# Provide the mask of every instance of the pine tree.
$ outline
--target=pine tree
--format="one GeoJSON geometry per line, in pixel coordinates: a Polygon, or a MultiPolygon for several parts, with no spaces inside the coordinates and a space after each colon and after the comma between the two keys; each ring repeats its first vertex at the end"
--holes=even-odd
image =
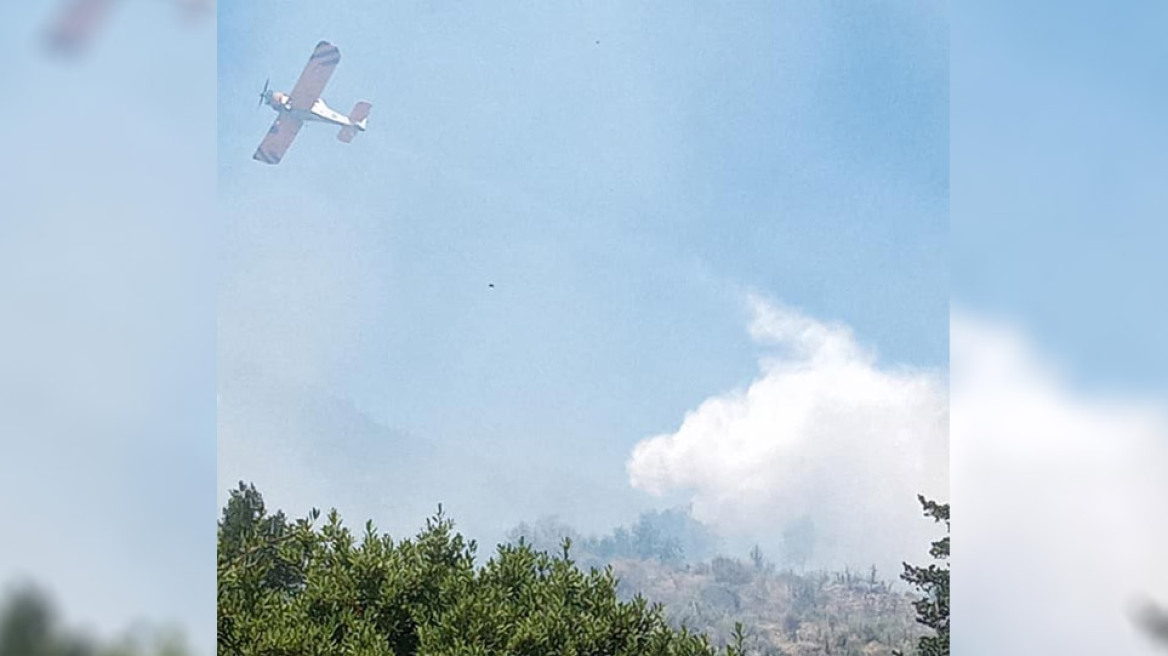
{"type": "MultiPolygon", "coordinates": [[[[950,553],[950,508],[948,504],[939,504],[918,494],[918,499],[923,508],[925,516],[931,517],[937,522],[945,522],[947,536],[931,544],[930,554],[935,560],[944,561],[944,567],[933,564],[921,568],[905,563],[901,578],[924,593],[924,597],[914,603],[918,622],[934,630],[934,635],[921,637],[917,648],[919,656],[948,656],[950,652],[949,637],[949,593],[950,573],[948,560],[950,553]]],[[[904,656],[899,652],[895,652],[897,656],[904,656]]]]}

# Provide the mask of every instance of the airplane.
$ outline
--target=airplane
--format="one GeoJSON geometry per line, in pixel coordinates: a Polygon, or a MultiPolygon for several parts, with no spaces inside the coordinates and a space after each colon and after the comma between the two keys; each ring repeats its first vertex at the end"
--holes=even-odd
{"type": "MultiPolygon", "coordinates": [[[[78,53],[91,43],[100,25],[115,5],[118,0],[65,0],[60,11],[46,32],[45,37],[46,44],[51,51],[58,54],[72,55],[78,53]]],[[[170,0],[191,19],[209,14],[214,15],[214,0],[170,0]]]]}
{"type": "Polygon", "coordinates": [[[340,59],[339,49],[325,40],[317,44],[311,57],[290,94],[271,90],[266,81],[257,107],[267,104],[279,114],[253,156],[254,160],[273,165],[279,163],[304,123],[311,121],[326,123],[342,127],[337,138],[346,143],[351,142],[357,133],[366,130],[367,118],[372,105],[364,101],[357,102],[351,113],[347,116],[329,108],[319,96],[329,80],[340,59]]]}

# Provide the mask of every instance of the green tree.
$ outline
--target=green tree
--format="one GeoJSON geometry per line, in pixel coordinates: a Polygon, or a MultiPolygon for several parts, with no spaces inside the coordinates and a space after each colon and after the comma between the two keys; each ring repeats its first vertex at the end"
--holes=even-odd
{"type": "Polygon", "coordinates": [[[913,566],[905,563],[901,578],[924,593],[924,597],[914,603],[919,623],[933,629],[934,635],[921,636],[917,648],[919,656],[946,656],[950,653],[949,628],[949,595],[950,573],[948,560],[950,555],[950,509],[948,504],[940,504],[917,495],[926,517],[931,517],[937,522],[945,522],[946,536],[931,544],[930,555],[936,560],[944,562],[944,568],[934,563],[924,567],[913,566]]]}
{"type": "Polygon", "coordinates": [[[455,532],[453,523],[439,511],[414,538],[396,542],[367,522],[363,537],[354,536],[333,509],[322,528],[312,525],[319,513],[290,525],[267,515],[258,491],[242,484],[233,494],[219,524],[218,585],[218,641],[220,653],[240,655],[360,654],[374,656],[488,656],[492,655],[543,656],[558,654],[621,656],[716,656],[706,638],[669,627],[659,606],[652,606],[639,596],[628,602],[618,600],[613,569],[581,571],[570,558],[571,539],[564,540],[559,556],[536,551],[524,542],[502,545],[482,567],[475,568],[476,545],[455,532]]]}
{"type": "Polygon", "coordinates": [[[232,491],[219,523],[218,549],[220,553],[238,554],[238,557],[266,563],[264,584],[268,587],[279,588],[291,593],[303,585],[303,574],[297,561],[282,558],[277,546],[293,537],[292,527],[281,510],[270,516],[266,510],[262,496],[253,485],[246,485],[241,482],[238,488],[232,491]]]}

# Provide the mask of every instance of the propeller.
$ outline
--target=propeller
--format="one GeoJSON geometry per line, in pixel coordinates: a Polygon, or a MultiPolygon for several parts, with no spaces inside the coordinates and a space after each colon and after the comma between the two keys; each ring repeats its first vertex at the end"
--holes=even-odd
{"type": "Polygon", "coordinates": [[[259,102],[257,105],[257,109],[264,104],[265,99],[266,100],[269,87],[270,78],[264,82],[265,83],[263,91],[259,94],[259,102]]]}

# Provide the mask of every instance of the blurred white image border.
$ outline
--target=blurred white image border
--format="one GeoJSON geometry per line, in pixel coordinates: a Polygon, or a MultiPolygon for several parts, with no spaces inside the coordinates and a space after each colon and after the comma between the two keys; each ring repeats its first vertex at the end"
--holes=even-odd
{"type": "Polygon", "coordinates": [[[1168,602],[1168,527],[1163,510],[1168,494],[1168,351],[1165,339],[1168,228],[1164,224],[1168,202],[1165,94],[1167,10],[1160,3],[952,3],[950,175],[952,265],[951,366],[951,494],[955,506],[953,576],[953,653],[964,655],[989,653],[1130,654],[1157,653],[1154,631],[1142,621],[1148,601],[1168,602]]]}
{"type": "Polygon", "coordinates": [[[0,540],[0,585],[6,595],[29,583],[40,589],[65,625],[106,643],[139,626],[174,627],[198,653],[213,653],[215,473],[214,395],[214,274],[216,42],[213,10],[200,16],[167,2],[62,2],[6,3],[0,10],[0,36],[9,47],[5,78],[6,118],[0,125],[0,198],[0,498],[5,500],[4,540],[0,540]],[[70,53],[51,47],[53,27],[71,10],[99,18],[70,53]]]}

